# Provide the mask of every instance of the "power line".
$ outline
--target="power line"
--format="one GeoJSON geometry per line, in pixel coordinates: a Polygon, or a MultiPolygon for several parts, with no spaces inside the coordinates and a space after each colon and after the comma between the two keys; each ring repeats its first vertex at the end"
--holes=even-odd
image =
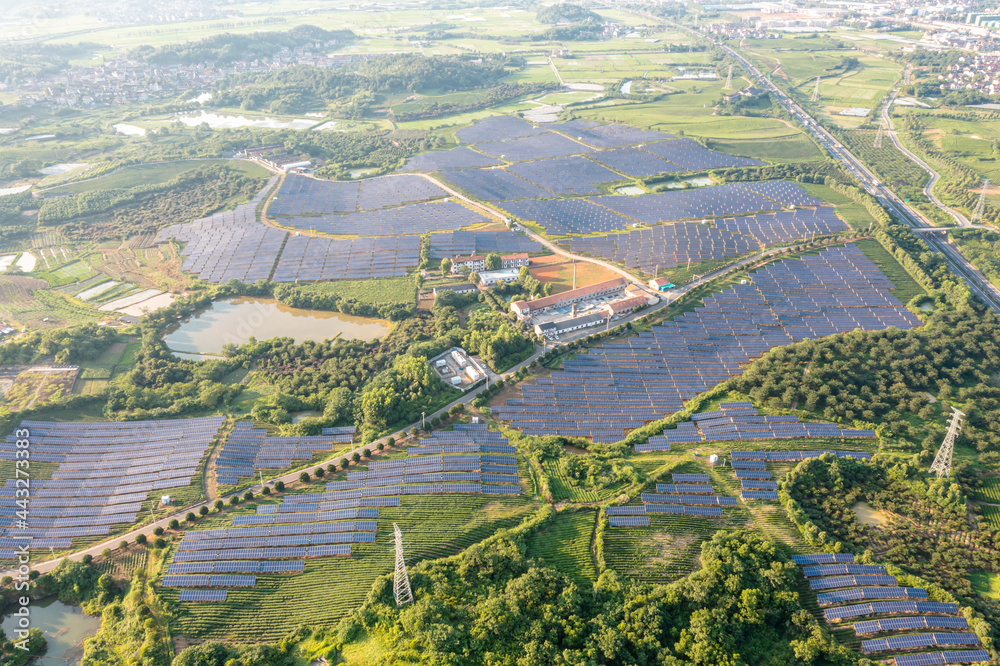
{"type": "Polygon", "coordinates": [[[730,90],[732,89],[732,82],[733,66],[734,65],[730,64],[728,70],[726,81],[723,89],[730,90]]]}
{"type": "Polygon", "coordinates": [[[952,406],[953,413],[949,428],[944,440],[935,457],[929,471],[936,473],[939,478],[949,476],[951,471],[955,440],[962,427],[962,418],[965,414],[952,406]]]}
{"type": "Polygon", "coordinates": [[[398,607],[413,602],[412,592],[405,564],[404,557],[402,537],[402,533],[396,523],[393,523],[395,544],[395,560],[394,593],[395,600],[398,607]]]}
{"type": "Polygon", "coordinates": [[[883,127],[883,123],[881,119],[879,121],[879,125],[876,136],[873,142],[873,148],[882,148],[883,127]]]}
{"type": "Polygon", "coordinates": [[[985,205],[987,192],[989,183],[989,179],[984,179],[980,195],[971,220],[972,225],[982,221],[985,205]]]}
{"type": "Polygon", "coordinates": [[[816,81],[815,88],[810,99],[811,102],[820,102],[820,85],[821,77],[817,76],[816,81]]]}

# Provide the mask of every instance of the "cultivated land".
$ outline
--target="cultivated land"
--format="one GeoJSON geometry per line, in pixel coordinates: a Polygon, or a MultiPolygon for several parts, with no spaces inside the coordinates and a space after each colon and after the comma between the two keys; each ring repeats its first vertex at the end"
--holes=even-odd
{"type": "MultiPolygon", "coordinates": [[[[887,565],[900,586],[924,589],[968,619],[978,648],[996,638],[997,546],[986,526],[1000,527],[996,410],[996,322],[910,233],[890,219],[793,119],[767,98],[742,106],[723,97],[750,85],[737,66],[728,90],[724,52],[644,12],[596,9],[618,32],[601,40],[530,8],[438,9],[415,5],[370,12],[338,2],[308,11],[310,25],[356,35],[326,50],[357,57],[358,71],[391,53],[404,58],[407,85],[304,101],[264,85],[244,103],[195,105],[156,98],[112,107],[14,110],[15,133],[0,135],[0,188],[29,184],[32,193],[0,198],[0,266],[26,266],[0,274],[0,321],[24,332],[0,348],[5,436],[24,419],[123,427],[132,422],[222,416],[223,424],[201,451],[146,460],[166,444],[110,438],[106,448],[136,447],[102,462],[123,480],[152,478],[132,499],[92,504],[119,519],[105,531],[34,550],[33,561],[47,571],[53,556],[94,557],[41,579],[46,590],[104,619],[83,663],[125,663],[141,652],[158,666],[189,646],[221,639],[234,659],[245,644],[269,643],[298,665],[319,657],[350,664],[444,661],[582,661],[585,650],[603,663],[651,662],[788,664],[813,651],[816,663],[856,663],[863,653],[851,624],[829,625],[814,584],[777,564],[792,554],[853,553],[865,565],[887,565]],[[219,298],[274,297],[288,305],[393,321],[384,340],[277,343],[255,340],[209,360],[177,359],[161,341],[169,326],[219,298]],[[624,276],[653,304],[619,320],[545,342],[508,314],[509,303],[624,276]],[[479,295],[417,300],[419,293],[466,278],[439,279],[441,258],[471,253],[531,252],[530,277],[479,295]],[[865,435],[730,439],[683,436],[691,416],[750,402],[765,423],[822,422],[865,435]],[[477,54],[486,64],[513,51],[519,58],[486,85],[456,86],[418,73],[420,60],[477,54]],[[501,372],[463,394],[437,380],[425,361],[457,345],[501,372]],[[753,500],[733,469],[734,450],[752,459],[803,451],[795,460],[767,459],[763,471],[782,488],[780,496],[753,500]],[[939,481],[927,473],[953,405],[969,412],[950,479],[939,481]],[[282,174],[232,152],[259,145],[277,145],[317,167],[309,176],[282,174]],[[398,612],[391,594],[394,522],[400,526],[417,605],[398,612]],[[303,129],[185,127],[174,115],[203,110],[262,123],[301,120],[303,129]],[[161,290],[180,300],[137,323],[100,307],[161,290]],[[232,533],[192,560],[197,533],[252,523],[256,532],[232,533]],[[210,574],[257,577],[183,583],[169,576],[206,576],[191,561],[238,562],[210,574]],[[711,492],[657,489],[676,475],[706,475],[711,492]],[[706,601],[721,638],[710,636],[691,612],[706,601]],[[678,285],[662,295],[640,287],[655,274],[678,285]],[[225,601],[189,602],[186,594],[226,589],[225,601]],[[654,613],[672,627],[632,636],[654,613]],[[281,574],[250,568],[257,560],[303,569],[281,574]],[[143,137],[111,133],[120,121],[149,130],[143,137]],[[878,525],[854,516],[862,502],[886,520],[878,525]],[[874,461],[823,457],[830,450],[875,455],[874,461]],[[602,609],[594,609],[589,591],[603,573],[602,609]],[[247,420],[268,439],[240,437],[247,420]],[[757,600],[775,616],[751,621],[757,600]]],[[[875,147],[881,104],[901,84],[908,61],[898,44],[840,30],[733,42],[897,192],[934,220],[946,217],[922,192],[929,177],[888,139],[875,147]],[[866,119],[839,115],[851,106],[873,109],[866,119]]],[[[983,178],[992,178],[1000,127],[993,111],[932,106],[892,108],[899,139],[942,174],[934,193],[970,216],[983,178]]],[[[107,60],[138,46],[157,48],[227,33],[263,39],[303,22],[302,6],[242,7],[240,17],[119,26],[103,17],[52,18],[31,37],[49,47],[93,41],[107,60]]],[[[89,451],[64,452],[73,443],[36,440],[31,480],[51,482],[33,500],[42,531],[91,524],[90,502],[54,500],[53,487],[95,487],[89,451]]],[[[1000,285],[991,231],[952,233],[956,246],[1000,285]]],[[[17,476],[10,440],[0,475],[17,476]]],[[[933,66],[916,67],[915,81],[936,81],[933,66]]],[[[13,564],[6,531],[0,561],[13,564]]],[[[246,664],[280,663],[273,653],[246,664]]],[[[1000,189],[986,199],[1000,210],[1000,189]]],[[[0,42],[18,30],[0,26],[0,42]]]]}

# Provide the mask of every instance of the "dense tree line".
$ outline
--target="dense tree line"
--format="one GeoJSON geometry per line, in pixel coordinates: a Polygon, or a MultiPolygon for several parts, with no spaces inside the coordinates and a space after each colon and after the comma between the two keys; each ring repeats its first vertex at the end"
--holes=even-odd
{"type": "Polygon", "coordinates": [[[461,344],[468,352],[480,356],[495,372],[502,372],[530,357],[534,349],[532,342],[514,328],[506,317],[493,310],[483,308],[472,313],[467,324],[468,332],[461,344]]]}
{"type": "Polygon", "coordinates": [[[340,626],[335,635],[344,644],[376,635],[385,649],[372,664],[391,664],[413,661],[454,664],[615,664],[720,665],[855,664],[856,659],[847,648],[838,646],[799,602],[796,570],[772,543],[750,532],[718,532],[702,548],[699,571],[669,586],[632,585],[613,572],[605,572],[591,589],[583,589],[565,575],[526,557],[522,537],[512,532],[498,534],[452,558],[419,564],[410,576],[416,602],[399,610],[393,601],[391,577],[378,579],[365,604],[340,626]]]}
{"type": "Polygon", "coordinates": [[[543,7],[536,12],[536,19],[539,23],[550,24],[556,24],[565,21],[572,23],[585,22],[601,22],[601,16],[590,10],[579,5],[567,2],[563,2],[543,7]]]}
{"type": "Polygon", "coordinates": [[[10,341],[0,347],[0,365],[8,365],[29,362],[38,355],[54,357],[55,364],[73,364],[96,359],[112,344],[124,339],[120,333],[109,327],[87,324],[79,326],[47,330],[33,331],[10,341]]]}
{"type": "Polygon", "coordinates": [[[934,311],[924,326],[905,332],[892,328],[881,331],[857,331],[773,349],[732,381],[735,388],[752,396],[756,402],[786,409],[797,407],[836,421],[880,424],[886,434],[910,440],[917,435],[908,415],[928,418],[926,391],[935,395],[938,400],[964,403],[968,427],[963,430],[962,440],[980,451],[1000,451],[1000,423],[993,417],[1000,409],[1000,392],[991,379],[1000,371],[1000,323],[990,310],[965,308],[953,311],[934,311]]]}
{"type": "Polygon", "coordinates": [[[996,285],[1000,285],[1000,234],[994,231],[969,229],[950,232],[959,243],[963,254],[996,285]]]}
{"type": "Polygon", "coordinates": [[[477,89],[497,84],[503,78],[524,66],[523,59],[501,56],[439,56],[427,57],[411,54],[397,54],[367,58],[350,69],[324,69],[308,66],[293,66],[274,72],[241,74],[216,85],[215,100],[221,105],[253,110],[263,109],[278,113],[298,113],[310,110],[329,108],[345,118],[363,118],[376,102],[379,95],[431,92],[438,93],[477,89]]]}
{"type": "Polygon", "coordinates": [[[376,169],[376,173],[368,173],[369,176],[394,170],[408,157],[440,147],[441,139],[430,136],[428,132],[420,130],[370,130],[353,132],[298,132],[284,138],[285,147],[295,154],[306,154],[321,161],[323,165],[315,174],[327,178],[348,179],[349,171],[356,168],[376,169]]]}
{"type": "Polygon", "coordinates": [[[204,217],[220,209],[235,198],[250,198],[259,191],[265,181],[222,164],[210,164],[179,175],[164,183],[100,190],[44,200],[40,209],[38,219],[41,224],[65,223],[61,225],[61,231],[71,238],[88,240],[119,239],[133,235],[152,232],[174,223],[204,217]],[[104,213],[111,213],[106,217],[94,217],[104,213]]]}
{"type": "Polygon", "coordinates": [[[70,68],[70,60],[90,58],[95,51],[106,49],[107,47],[99,44],[84,42],[73,44],[44,44],[37,42],[27,42],[21,43],[12,41],[6,44],[0,52],[0,81],[15,86],[26,78],[34,78],[48,76],[70,68]]]}
{"type": "Polygon", "coordinates": [[[242,34],[222,33],[191,42],[157,47],[146,45],[131,50],[128,55],[134,59],[143,59],[154,65],[193,65],[212,62],[217,66],[224,66],[245,60],[263,60],[271,58],[282,49],[292,49],[313,42],[323,45],[332,42],[331,48],[341,48],[345,44],[358,38],[351,30],[329,31],[310,25],[299,25],[287,31],[264,31],[242,34]]]}

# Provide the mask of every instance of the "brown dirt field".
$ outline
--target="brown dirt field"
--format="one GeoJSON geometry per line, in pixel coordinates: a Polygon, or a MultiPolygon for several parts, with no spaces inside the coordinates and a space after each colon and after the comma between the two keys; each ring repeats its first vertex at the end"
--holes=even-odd
{"type": "Polygon", "coordinates": [[[532,259],[532,266],[528,269],[531,275],[543,283],[553,283],[553,294],[572,289],[573,283],[573,266],[576,265],[577,274],[576,279],[576,286],[581,287],[615,278],[617,274],[605,268],[586,262],[574,262],[557,255],[532,259]]]}
{"type": "Polygon", "coordinates": [[[42,405],[59,397],[67,397],[71,392],[78,372],[77,368],[59,372],[46,372],[27,370],[19,375],[12,386],[4,396],[4,401],[11,411],[16,411],[42,405]]]}

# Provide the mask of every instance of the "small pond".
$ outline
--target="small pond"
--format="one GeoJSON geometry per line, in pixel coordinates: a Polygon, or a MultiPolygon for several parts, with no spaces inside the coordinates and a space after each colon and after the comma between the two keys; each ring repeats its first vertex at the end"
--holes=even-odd
{"type": "MultiPolygon", "coordinates": [[[[100,618],[85,615],[79,607],[66,605],[53,597],[42,601],[33,602],[29,607],[32,628],[38,628],[44,632],[47,643],[47,650],[44,657],[33,662],[32,665],[49,666],[72,666],[80,663],[82,657],[84,640],[94,635],[100,627],[100,618]]],[[[12,617],[3,617],[2,627],[9,640],[15,638],[16,619],[12,617]]]]}
{"type": "Polygon", "coordinates": [[[281,336],[291,337],[297,342],[308,340],[323,340],[338,337],[367,340],[384,337],[389,331],[391,323],[385,320],[354,316],[335,312],[293,308],[267,298],[247,298],[243,297],[217,302],[172,328],[165,337],[168,348],[178,352],[186,352],[183,357],[204,360],[212,357],[197,354],[219,354],[226,343],[244,344],[252,337],[263,340],[281,336]]]}

